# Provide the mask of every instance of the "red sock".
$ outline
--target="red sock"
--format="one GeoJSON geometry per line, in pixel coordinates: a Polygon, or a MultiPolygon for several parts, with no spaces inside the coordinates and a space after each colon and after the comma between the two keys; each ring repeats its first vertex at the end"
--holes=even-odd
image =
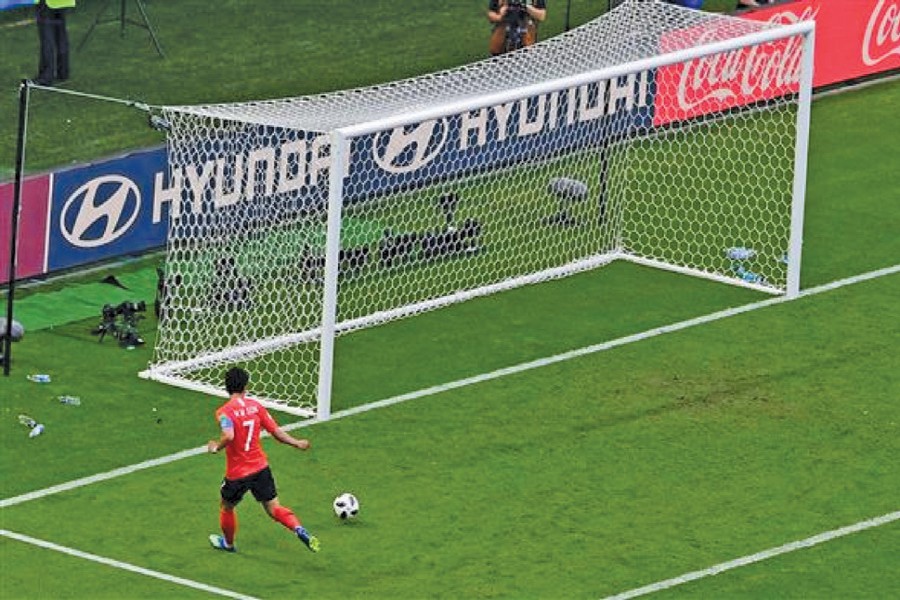
{"type": "Polygon", "coordinates": [[[229,511],[220,508],[220,526],[226,541],[229,546],[233,545],[235,536],[237,529],[237,519],[236,514],[233,510],[229,511]]]}
{"type": "Polygon", "coordinates": [[[273,510],[272,516],[276,520],[292,531],[301,523],[290,508],[284,506],[280,506],[273,510]]]}

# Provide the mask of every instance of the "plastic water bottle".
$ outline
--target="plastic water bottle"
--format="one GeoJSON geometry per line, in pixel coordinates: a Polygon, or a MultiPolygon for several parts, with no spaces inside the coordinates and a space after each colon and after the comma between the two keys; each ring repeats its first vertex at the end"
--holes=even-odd
{"type": "Polygon", "coordinates": [[[754,283],[763,283],[764,279],[759,275],[751,271],[746,270],[741,273],[741,277],[745,282],[754,283]]]}
{"type": "Polygon", "coordinates": [[[64,395],[62,396],[58,396],[58,399],[61,404],[76,406],[80,406],[81,402],[80,398],[75,396],[64,395]]]}
{"type": "Polygon", "coordinates": [[[751,259],[755,257],[756,253],[755,249],[744,247],[733,247],[726,250],[726,254],[729,259],[738,261],[751,259]]]}
{"type": "Polygon", "coordinates": [[[29,433],[29,438],[33,438],[41,435],[44,430],[44,425],[39,423],[33,427],[29,433]]]}
{"type": "Polygon", "coordinates": [[[51,382],[51,378],[49,374],[30,374],[26,376],[28,380],[37,383],[47,383],[51,382]]]}

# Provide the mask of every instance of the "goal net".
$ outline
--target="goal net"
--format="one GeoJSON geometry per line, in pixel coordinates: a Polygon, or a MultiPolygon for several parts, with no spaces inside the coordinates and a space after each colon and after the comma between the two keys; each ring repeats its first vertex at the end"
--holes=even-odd
{"type": "Polygon", "coordinates": [[[776,293],[798,293],[813,24],[771,24],[706,13],[651,0],[627,0],[613,11],[570,32],[516,52],[447,71],[367,88],[302,97],[233,104],[164,107],[161,116],[168,128],[170,223],[165,271],[166,289],[154,359],[144,376],[199,390],[220,393],[223,366],[238,363],[251,367],[254,393],[273,405],[304,415],[329,417],[334,336],[487,294],[584,271],[622,259],[776,293]]]}

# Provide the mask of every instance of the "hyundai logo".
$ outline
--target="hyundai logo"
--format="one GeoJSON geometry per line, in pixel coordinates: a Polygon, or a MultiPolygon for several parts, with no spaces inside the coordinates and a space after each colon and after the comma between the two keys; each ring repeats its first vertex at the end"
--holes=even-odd
{"type": "Polygon", "coordinates": [[[399,127],[394,129],[387,135],[382,132],[375,135],[373,150],[375,161],[382,169],[390,173],[401,174],[415,171],[430,163],[442,151],[448,136],[448,127],[445,119],[428,120],[414,126],[399,127]]]}
{"type": "Polygon", "coordinates": [[[117,239],[127,231],[137,218],[141,202],[139,189],[133,181],[126,177],[118,175],[104,175],[87,182],[70,195],[62,209],[60,217],[60,229],[63,235],[72,245],[83,248],[92,248],[105,245],[117,239]]]}

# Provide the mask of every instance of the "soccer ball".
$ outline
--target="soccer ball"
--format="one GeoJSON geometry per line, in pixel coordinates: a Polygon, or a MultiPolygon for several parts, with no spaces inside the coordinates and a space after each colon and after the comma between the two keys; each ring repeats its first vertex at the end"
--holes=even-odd
{"type": "Polygon", "coordinates": [[[359,511],[360,506],[356,497],[350,493],[342,493],[333,500],[333,509],[336,515],[341,519],[348,519],[355,518],[359,511]]]}

